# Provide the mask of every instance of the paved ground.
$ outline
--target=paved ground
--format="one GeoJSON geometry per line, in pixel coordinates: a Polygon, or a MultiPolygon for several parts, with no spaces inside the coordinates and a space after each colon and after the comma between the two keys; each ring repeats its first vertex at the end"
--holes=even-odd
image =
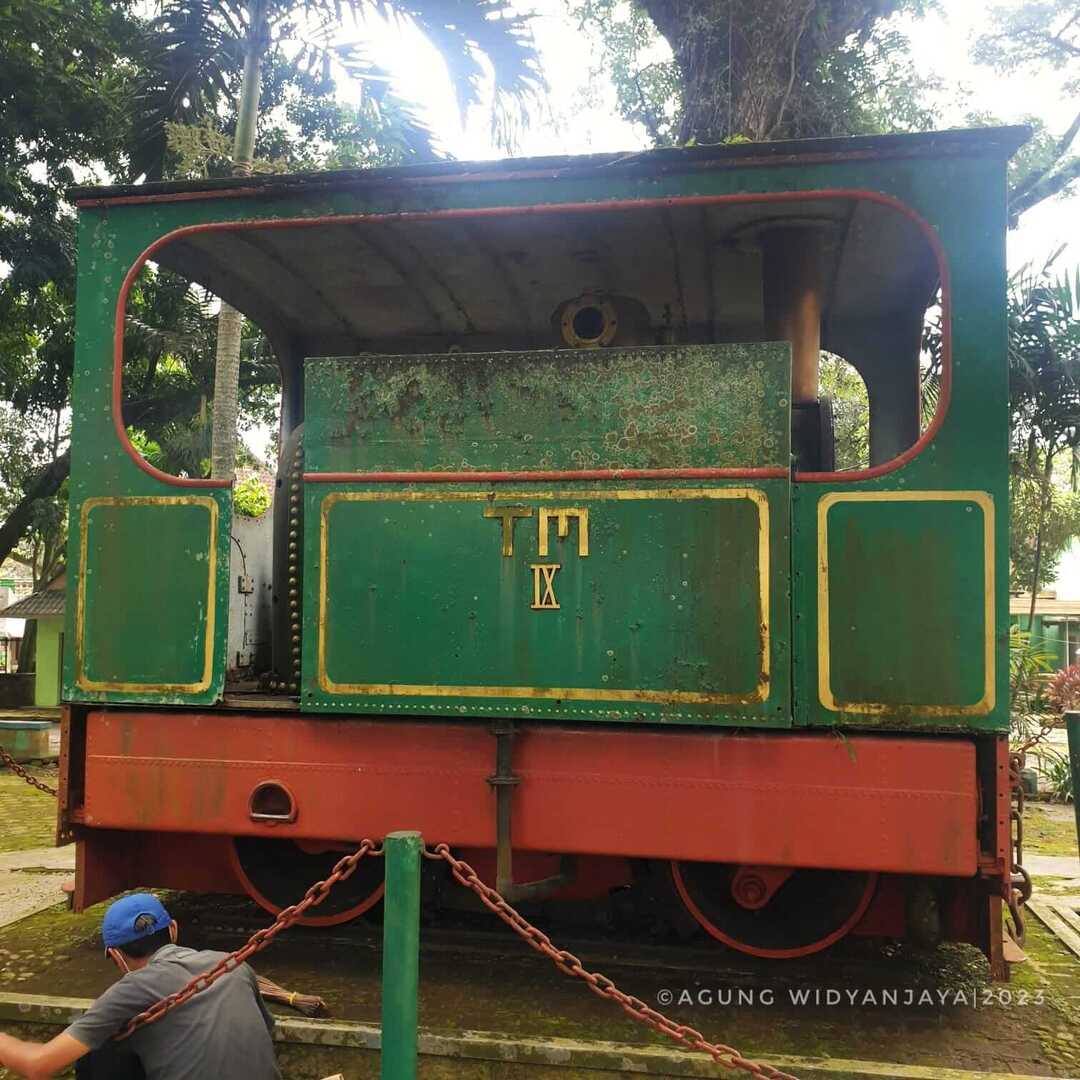
{"type": "Polygon", "coordinates": [[[29,915],[49,908],[67,899],[60,886],[74,876],[75,854],[74,844],[60,848],[48,847],[0,854],[0,928],[29,915]]]}

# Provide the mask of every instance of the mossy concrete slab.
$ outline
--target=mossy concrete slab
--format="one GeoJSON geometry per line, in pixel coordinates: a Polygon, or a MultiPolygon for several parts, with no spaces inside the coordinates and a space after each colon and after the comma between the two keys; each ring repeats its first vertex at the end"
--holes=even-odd
{"type": "MultiPolygon", "coordinates": [[[[706,1056],[673,1048],[556,1038],[528,1039],[490,1032],[464,1031],[452,1034],[421,1030],[418,1035],[419,1075],[425,1080],[481,1080],[567,1080],[584,1072],[597,1076],[643,1075],[657,1079],[716,1076],[716,1066],[706,1056]]],[[[279,1018],[275,1034],[282,1073],[294,1080],[321,1078],[337,1068],[356,1078],[378,1077],[380,1034],[377,1026],[343,1021],[279,1018]]],[[[825,1058],[775,1057],[771,1063],[804,1080],[1038,1080],[1031,1076],[825,1058]]],[[[90,999],[0,993],[0,1020],[28,1033],[23,1037],[41,1039],[64,1026],[91,1005],[90,999]]]]}

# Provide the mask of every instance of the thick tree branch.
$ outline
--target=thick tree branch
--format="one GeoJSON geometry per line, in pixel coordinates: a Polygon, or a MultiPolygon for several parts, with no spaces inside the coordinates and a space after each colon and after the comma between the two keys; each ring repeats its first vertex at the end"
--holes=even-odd
{"type": "Polygon", "coordinates": [[[70,450],[66,450],[45,468],[27,488],[24,494],[0,527],[0,564],[6,559],[21,540],[32,523],[34,506],[38,500],[55,495],[69,474],[70,468],[70,450]]]}
{"type": "Polygon", "coordinates": [[[1055,147],[1054,154],[1050,161],[1043,167],[1035,169],[1020,181],[1017,186],[1010,194],[1010,200],[1019,200],[1038,185],[1058,164],[1068,151],[1073,141],[1080,130],[1080,110],[1055,147]]]}
{"type": "Polygon", "coordinates": [[[1047,177],[1034,188],[1019,198],[1010,198],[1009,207],[1009,219],[1010,227],[1015,227],[1021,215],[1046,199],[1058,194],[1080,177],[1080,157],[1076,157],[1057,172],[1047,177]]]}

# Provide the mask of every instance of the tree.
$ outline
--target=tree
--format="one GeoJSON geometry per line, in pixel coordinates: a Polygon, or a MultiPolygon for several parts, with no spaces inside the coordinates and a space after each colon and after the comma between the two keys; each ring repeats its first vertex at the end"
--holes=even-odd
{"type": "MultiPolygon", "coordinates": [[[[1005,74],[1014,74],[1020,70],[1049,69],[1062,73],[1062,95],[1075,97],[1080,89],[1080,12],[1074,0],[1029,0],[1019,6],[996,8],[989,13],[990,29],[977,40],[975,58],[1005,74]]],[[[1071,152],[1080,130],[1079,110],[1060,135],[1051,135],[1035,118],[1036,135],[1014,163],[1010,195],[1010,219],[1014,226],[1021,214],[1045,199],[1068,191],[1080,177],[1080,155],[1071,152]]]]}
{"type": "MultiPolygon", "coordinates": [[[[180,118],[197,119],[215,112],[223,98],[237,101],[232,159],[234,173],[250,174],[255,153],[257,123],[266,90],[275,84],[264,85],[264,74],[277,74],[279,83],[291,81],[327,87],[334,64],[360,79],[386,81],[387,71],[370,59],[361,43],[332,44],[329,34],[347,22],[362,30],[361,16],[389,14],[421,31],[438,47],[447,64],[462,109],[477,101],[484,78],[483,58],[493,73],[493,122],[505,138],[509,133],[515,106],[536,95],[543,83],[526,20],[502,0],[344,0],[199,0],[168,0],[154,26],[158,44],[158,69],[162,74],[142,95],[149,107],[148,172],[159,167],[151,155],[164,144],[166,122],[180,118]]],[[[237,387],[242,314],[223,302],[219,316],[213,419],[211,476],[232,479],[236,456],[237,387]]],[[[414,120],[406,125],[414,149],[426,157],[433,153],[427,133],[414,120]]],[[[376,100],[393,101],[383,85],[376,100]]]]}
{"type": "MultiPolygon", "coordinates": [[[[64,434],[57,420],[67,403],[73,357],[74,253],[74,215],[62,198],[78,170],[120,169],[132,69],[126,58],[140,30],[124,0],[17,0],[0,6],[0,268],[7,270],[0,279],[0,397],[15,407],[3,420],[4,459],[0,475],[0,562],[29,534],[31,546],[41,541],[46,520],[55,516],[57,497],[69,471],[64,434]]],[[[39,559],[49,564],[57,546],[50,540],[39,548],[39,559]]]]}
{"type": "Polygon", "coordinates": [[[835,445],[835,464],[838,471],[865,468],[869,465],[869,403],[867,389],[862,377],[854,367],[842,358],[822,351],[819,369],[819,384],[821,395],[832,401],[835,445]]]}
{"type": "MultiPolygon", "coordinates": [[[[1038,493],[1030,553],[1031,626],[1034,618],[1038,590],[1045,577],[1046,556],[1051,547],[1048,526],[1055,517],[1053,482],[1054,466],[1062,453],[1080,448],[1080,269],[1074,275],[1054,273],[1053,267],[1060,249],[1038,271],[1026,266],[1010,277],[1008,301],[1010,388],[1010,427],[1014,460],[1020,473],[1017,491],[1023,495],[1033,476],[1037,476],[1038,493]]],[[[1015,546],[1020,553],[1024,545],[1018,541],[1015,546]]],[[[1025,517],[1021,509],[1017,516],[1020,522],[1025,517]]]]}
{"type": "Polygon", "coordinates": [[[1015,592],[1040,591],[1055,577],[1059,560],[1074,537],[1080,534],[1080,495],[1053,481],[1045,487],[1042,462],[1037,462],[1034,469],[1028,470],[1023,463],[1014,461],[1010,477],[1010,590],[1015,592]],[[1037,578],[1035,571],[1036,540],[1041,538],[1039,548],[1040,562],[1037,578]]]}
{"type": "Polygon", "coordinates": [[[582,0],[572,9],[581,22],[597,30],[604,53],[604,66],[614,82],[620,112],[626,119],[643,124],[655,146],[856,134],[882,130],[886,127],[926,127],[931,114],[917,102],[923,84],[909,61],[906,39],[887,22],[894,13],[922,11],[922,0],[641,0],[628,6],[618,0],[582,0]],[[654,35],[648,36],[649,22],[670,46],[671,60],[658,59],[654,35]]]}

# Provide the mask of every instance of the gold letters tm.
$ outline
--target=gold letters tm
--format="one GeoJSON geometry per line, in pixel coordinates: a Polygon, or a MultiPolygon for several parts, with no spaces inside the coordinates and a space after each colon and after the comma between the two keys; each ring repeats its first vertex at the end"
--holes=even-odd
{"type": "Polygon", "coordinates": [[[556,573],[561,568],[561,564],[529,564],[533,574],[533,602],[530,609],[537,610],[556,610],[560,608],[554,592],[554,581],[556,573]]]}
{"type": "Polygon", "coordinates": [[[571,519],[576,519],[578,527],[578,557],[587,557],[589,553],[589,533],[588,529],[589,513],[588,509],[570,508],[549,509],[541,507],[539,511],[539,519],[538,556],[543,557],[549,556],[549,520],[553,518],[557,521],[557,534],[560,539],[564,539],[568,536],[571,519]]]}
{"type": "MultiPolygon", "coordinates": [[[[589,553],[589,510],[582,508],[559,508],[551,509],[542,506],[539,510],[538,529],[538,556],[549,557],[549,523],[553,519],[557,522],[557,536],[563,540],[569,535],[570,521],[576,521],[578,532],[578,557],[587,557],[589,553]]],[[[516,519],[533,517],[533,508],[522,506],[486,506],[483,511],[484,518],[501,520],[502,546],[502,556],[513,557],[513,536],[516,519]]]]}

